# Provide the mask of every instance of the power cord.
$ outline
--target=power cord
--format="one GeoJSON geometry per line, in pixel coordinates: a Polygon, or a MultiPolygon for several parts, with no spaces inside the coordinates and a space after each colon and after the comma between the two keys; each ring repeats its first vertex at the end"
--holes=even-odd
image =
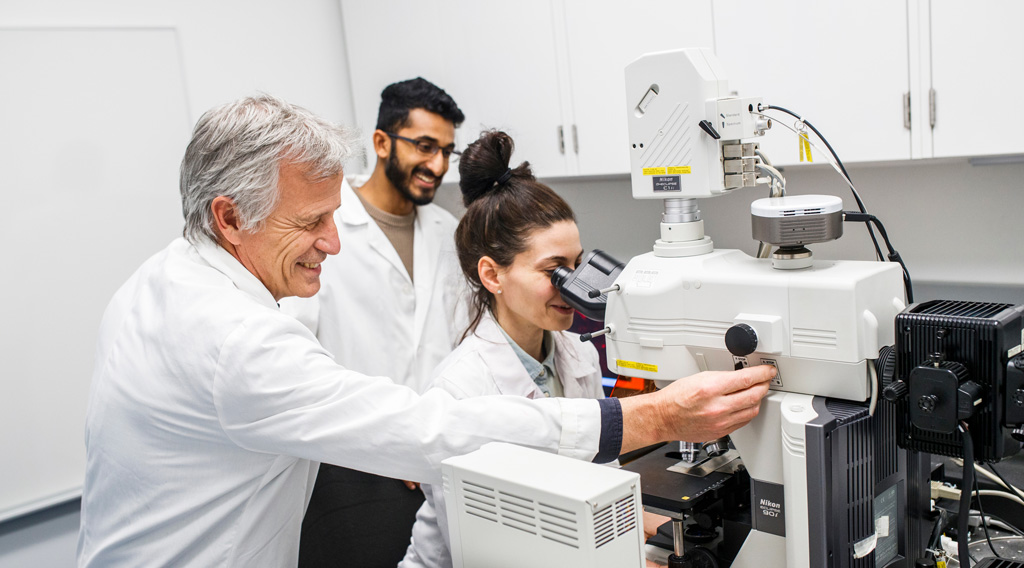
{"type": "Polygon", "coordinates": [[[878,229],[886,246],[888,253],[886,257],[889,261],[898,263],[902,269],[904,282],[908,303],[913,303],[913,293],[911,277],[907,268],[901,256],[893,247],[884,226],[876,216],[870,214],[851,211],[843,211],[844,221],[851,222],[863,222],[867,224],[874,224],[878,229]]]}
{"type": "Polygon", "coordinates": [[[974,461],[973,442],[966,422],[961,421],[959,428],[962,438],[964,462],[958,518],[958,556],[960,567],[969,568],[971,560],[968,544],[969,524],[969,516],[971,497],[971,489],[974,484],[974,461]]]}
{"type": "MultiPolygon", "coordinates": [[[[770,110],[775,110],[789,115],[797,119],[798,123],[805,125],[813,131],[818,138],[824,143],[852,192],[855,200],[861,213],[867,213],[866,208],[845,167],[831,145],[818,129],[807,120],[786,108],[774,105],[766,105],[758,104],[758,113],[770,110]]],[[[882,255],[877,239],[870,225],[867,228],[878,258],[881,259],[882,255]]]]}

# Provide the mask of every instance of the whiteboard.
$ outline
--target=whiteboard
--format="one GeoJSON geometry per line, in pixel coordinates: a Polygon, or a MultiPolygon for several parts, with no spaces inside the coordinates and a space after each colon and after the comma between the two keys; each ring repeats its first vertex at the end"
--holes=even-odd
{"type": "Polygon", "coordinates": [[[191,124],[177,33],[173,28],[7,28],[0,28],[0,243],[4,252],[0,264],[0,452],[0,522],[75,497],[81,494],[85,462],[84,425],[97,331],[103,311],[114,292],[142,262],[180,234],[183,225],[178,190],[178,166],[190,136],[191,124]]]}

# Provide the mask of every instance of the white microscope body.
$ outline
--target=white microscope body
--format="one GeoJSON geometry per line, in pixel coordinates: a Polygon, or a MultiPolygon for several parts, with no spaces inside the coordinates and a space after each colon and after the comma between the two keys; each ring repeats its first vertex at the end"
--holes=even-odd
{"type": "MultiPolygon", "coordinates": [[[[704,229],[694,198],[711,197],[757,184],[759,159],[758,145],[749,142],[771,126],[758,111],[760,100],[729,97],[725,78],[712,52],[698,48],[645,55],[626,68],[632,192],[635,199],[666,199],[660,238],[651,252],[632,258],[606,293],[607,355],[610,369],[626,376],[669,381],[707,370],[730,370],[746,365],[771,364],[779,371],[757,419],[731,436],[751,479],[753,527],[732,565],[738,567],[809,567],[816,564],[810,559],[812,525],[829,520],[808,517],[808,470],[804,444],[805,424],[817,417],[815,396],[862,402],[872,397],[872,363],[882,346],[894,343],[893,319],[905,307],[900,266],[893,263],[813,260],[807,250],[795,255],[779,255],[777,259],[755,258],[736,250],[715,250],[704,229]]],[[[783,233],[798,242],[802,231],[816,232],[822,225],[811,218],[822,211],[796,202],[789,210],[784,199],[763,200],[780,212],[783,233]]],[[[825,211],[830,226],[841,225],[841,210],[825,211]]],[[[855,554],[866,554],[874,544],[866,541],[855,554]]]]}
{"type": "Polygon", "coordinates": [[[687,566],[886,568],[905,566],[912,548],[901,525],[912,480],[886,424],[895,420],[870,417],[865,401],[875,396],[874,360],[883,346],[894,344],[893,319],[904,307],[901,269],[894,263],[814,260],[803,245],[838,238],[842,231],[842,203],[835,197],[807,196],[762,199],[754,203],[753,231],[759,240],[779,246],[772,258],[754,258],[736,250],[716,250],[705,232],[695,200],[758,185],[764,174],[779,182],[778,172],[765,166],[757,144],[749,142],[772,126],[759,112],[760,100],[729,97],[724,74],[710,50],[688,49],[646,55],[626,67],[626,79],[633,197],[665,200],[660,236],[651,252],[635,257],[615,276],[621,264],[592,252],[576,270],[552,276],[564,298],[594,298],[603,307],[609,367],[623,375],[668,382],[705,370],[730,370],[746,365],[773,364],[779,372],[754,421],[730,435],[736,449],[699,464],[654,452],[625,465],[625,471],[653,456],[652,476],[641,491],[636,475],[550,456],[531,457],[523,450],[498,446],[444,462],[445,494],[457,504],[448,508],[455,566],[493,564],[489,552],[515,550],[515,565],[639,565],[641,537],[634,515],[641,492],[645,507],[674,517],[675,560],[687,566]],[[684,558],[684,518],[697,512],[696,506],[729,507],[738,518],[722,525],[716,553],[702,545],[688,548],[704,558],[684,558]],[[683,477],[708,483],[700,494],[679,497],[683,477]],[[646,503],[650,487],[666,479],[670,497],[651,493],[655,506],[646,503]],[[594,516],[614,502],[622,514],[614,522],[594,516]],[[620,537],[613,546],[603,544],[612,526],[620,537]],[[542,538],[550,528],[562,542],[542,538]],[[536,519],[526,503],[539,503],[536,519]],[[729,505],[718,494],[731,494],[729,505]]]}

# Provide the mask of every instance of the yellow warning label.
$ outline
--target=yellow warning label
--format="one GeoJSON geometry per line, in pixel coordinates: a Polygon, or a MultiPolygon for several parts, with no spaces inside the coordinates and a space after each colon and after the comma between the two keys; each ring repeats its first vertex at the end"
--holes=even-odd
{"type": "Polygon", "coordinates": [[[616,359],[616,363],[617,367],[639,370],[649,372],[657,372],[658,369],[657,365],[648,364],[635,362],[616,359]]]}
{"type": "Polygon", "coordinates": [[[667,173],[671,175],[672,174],[691,174],[691,166],[681,166],[679,167],[667,167],[667,173]]]}
{"type": "Polygon", "coordinates": [[[643,175],[647,176],[650,175],[666,175],[666,167],[649,167],[647,168],[643,168],[643,175]]]}

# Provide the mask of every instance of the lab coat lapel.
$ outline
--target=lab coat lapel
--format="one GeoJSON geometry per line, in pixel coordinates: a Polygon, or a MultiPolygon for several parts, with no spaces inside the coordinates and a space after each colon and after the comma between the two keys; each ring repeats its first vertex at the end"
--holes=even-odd
{"type": "Polygon", "coordinates": [[[504,336],[498,328],[496,322],[490,314],[485,314],[481,319],[476,329],[475,334],[482,345],[481,350],[481,357],[490,368],[496,386],[500,394],[520,396],[531,398],[544,398],[543,394],[534,382],[504,336]]]}
{"type": "Polygon", "coordinates": [[[596,372],[596,368],[592,364],[581,357],[578,347],[580,343],[578,334],[554,332],[554,339],[557,346],[555,363],[557,372],[562,383],[564,396],[568,398],[589,398],[593,396],[590,392],[586,383],[586,378],[596,372]]]}
{"type": "MultiPolygon", "coordinates": [[[[364,226],[367,243],[372,250],[402,274],[405,278],[409,278],[406,270],[397,252],[378,225],[370,216],[347,179],[342,182],[341,197],[341,206],[339,210],[339,218],[342,223],[352,226],[364,226]]],[[[342,242],[340,246],[345,247],[346,243],[342,242]]]]}
{"type": "MultiPolygon", "coordinates": [[[[414,252],[413,263],[415,294],[416,299],[415,308],[414,344],[418,346],[422,338],[433,294],[441,293],[440,287],[436,281],[439,253],[444,243],[441,242],[441,220],[434,207],[417,207],[417,214],[414,230],[413,248],[414,252]]],[[[444,317],[440,313],[434,317],[444,317]]]]}

